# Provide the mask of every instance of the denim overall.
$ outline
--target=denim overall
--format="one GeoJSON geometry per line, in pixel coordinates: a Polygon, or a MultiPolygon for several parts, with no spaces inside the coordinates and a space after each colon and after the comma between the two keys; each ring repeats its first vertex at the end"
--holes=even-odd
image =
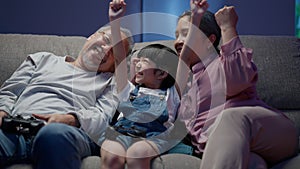
{"type": "MultiPolygon", "coordinates": [[[[132,129],[140,131],[145,133],[144,137],[149,138],[154,137],[166,131],[167,129],[163,124],[168,121],[169,116],[167,108],[167,102],[165,98],[167,91],[161,91],[158,96],[156,95],[144,94],[138,95],[139,90],[140,86],[136,86],[136,87],[130,94],[129,100],[125,102],[121,102],[119,106],[118,111],[123,113],[123,117],[120,118],[114,125],[115,129],[121,128],[121,130],[132,129]]],[[[118,141],[127,149],[133,142],[133,137],[128,136],[124,135],[120,135],[115,139],[118,141]]],[[[157,142],[159,144],[166,141],[165,139],[157,142]]],[[[122,133],[122,131],[119,132],[122,133]]]]}

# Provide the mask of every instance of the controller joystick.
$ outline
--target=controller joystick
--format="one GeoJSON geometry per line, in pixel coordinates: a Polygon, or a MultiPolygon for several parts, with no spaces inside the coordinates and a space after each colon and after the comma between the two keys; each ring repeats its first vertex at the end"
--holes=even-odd
{"type": "Polygon", "coordinates": [[[29,135],[33,136],[36,135],[39,130],[45,125],[45,121],[37,119],[34,117],[30,115],[17,115],[15,116],[7,116],[2,119],[2,123],[1,128],[4,132],[13,133],[23,135],[29,135]]]}

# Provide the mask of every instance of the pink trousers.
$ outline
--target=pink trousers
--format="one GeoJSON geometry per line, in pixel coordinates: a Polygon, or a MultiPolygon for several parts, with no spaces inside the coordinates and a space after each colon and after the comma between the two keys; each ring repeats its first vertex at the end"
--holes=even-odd
{"type": "Polygon", "coordinates": [[[246,107],[230,108],[223,111],[217,118],[213,125],[209,129],[209,137],[204,152],[201,164],[200,169],[264,169],[271,166],[296,154],[298,149],[298,134],[293,122],[281,114],[262,107],[246,107]]]}

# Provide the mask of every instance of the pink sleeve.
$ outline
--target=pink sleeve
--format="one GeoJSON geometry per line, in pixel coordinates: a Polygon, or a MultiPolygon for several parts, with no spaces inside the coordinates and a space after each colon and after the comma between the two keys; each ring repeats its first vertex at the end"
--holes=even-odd
{"type": "Polygon", "coordinates": [[[240,37],[235,37],[230,41],[222,46],[221,47],[221,56],[220,58],[223,64],[224,69],[226,77],[227,92],[227,96],[233,96],[238,94],[248,88],[255,85],[255,84],[257,80],[257,69],[252,59],[252,49],[248,49],[244,47],[239,38],[240,37]]]}

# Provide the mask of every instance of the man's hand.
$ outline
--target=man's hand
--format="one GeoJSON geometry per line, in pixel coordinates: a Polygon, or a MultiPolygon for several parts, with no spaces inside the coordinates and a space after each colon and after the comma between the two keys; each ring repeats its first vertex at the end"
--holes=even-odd
{"type": "Polygon", "coordinates": [[[110,21],[115,21],[113,20],[118,19],[120,18],[125,14],[126,8],[126,4],[124,0],[113,0],[110,2],[109,9],[109,17],[110,21]]]}
{"type": "Polygon", "coordinates": [[[79,123],[75,116],[71,114],[32,114],[35,118],[43,120],[47,122],[48,123],[64,123],[72,126],[79,127],[79,123]]]}
{"type": "Polygon", "coordinates": [[[4,111],[0,111],[0,128],[2,124],[2,121],[3,117],[8,116],[8,113],[4,111]]]}

